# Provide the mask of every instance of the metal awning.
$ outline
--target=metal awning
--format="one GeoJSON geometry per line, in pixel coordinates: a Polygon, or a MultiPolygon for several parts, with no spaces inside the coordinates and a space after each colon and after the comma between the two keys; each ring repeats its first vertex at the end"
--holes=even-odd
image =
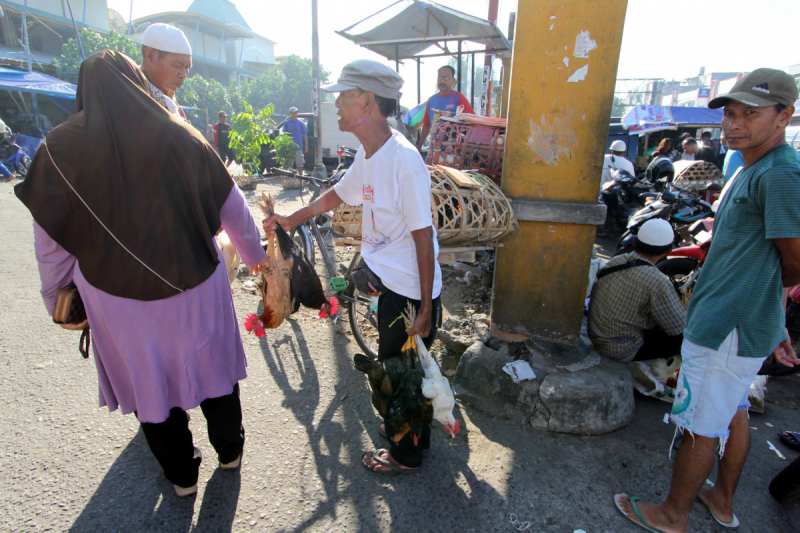
{"type": "Polygon", "coordinates": [[[341,31],[336,33],[392,61],[428,57],[456,55],[460,50],[462,42],[470,42],[486,46],[485,53],[498,53],[512,50],[509,42],[494,22],[475,17],[436,3],[418,0],[400,0],[386,8],[341,31]],[[438,49],[436,53],[423,55],[419,54],[433,46],[438,49]],[[448,48],[455,43],[459,51],[452,51],[448,48]]]}
{"type": "Polygon", "coordinates": [[[414,59],[417,63],[417,94],[420,101],[420,59],[428,57],[457,56],[458,91],[461,92],[461,54],[472,55],[473,66],[469,76],[474,77],[475,54],[497,54],[511,51],[511,45],[494,22],[476,17],[433,2],[418,0],[401,0],[343,30],[336,33],[396,63],[396,70],[403,59],[414,59]],[[482,49],[463,50],[462,46],[465,42],[483,45],[482,49]],[[436,47],[433,53],[422,54],[432,47],[436,47]],[[456,50],[450,50],[454,44],[456,50]]]}

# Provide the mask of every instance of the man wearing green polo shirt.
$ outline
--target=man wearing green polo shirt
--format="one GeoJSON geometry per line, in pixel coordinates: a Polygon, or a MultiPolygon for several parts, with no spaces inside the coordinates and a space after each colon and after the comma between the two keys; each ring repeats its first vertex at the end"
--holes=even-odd
{"type": "Polygon", "coordinates": [[[733,529],[740,524],[732,509],[732,499],[750,447],[750,430],[747,412],[749,387],[766,357],[773,353],[777,362],[790,366],[800,364],[787,336],[784,323],[784,287],[800,284],[800,170],[792,148],[784,142],[785,128],[791,118],[799,91],[792,77],[780,70],[757,69],[738,81],[729,93],[711,100],[709,108],[725,107],[722,127],[730,148],[742,152],[745,165],[725,186],[717,213],[712,244],[689,307],[682,351],[683,361],[671,417],[683,438],[673,470],[672,485],[667,499],[657,506],[623,494],[615,495],[616,505],[626,517],[652,531],[686,533],[690,508],[698,495],[719,524],[733,529]],[[706,479],[714,465],[716,452],[720,457],[716,484],[706,479]]]}

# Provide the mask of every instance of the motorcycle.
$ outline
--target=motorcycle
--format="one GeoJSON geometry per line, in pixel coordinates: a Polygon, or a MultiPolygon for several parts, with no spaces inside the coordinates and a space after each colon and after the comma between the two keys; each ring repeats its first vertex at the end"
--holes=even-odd
{"type": "Polygon", "coordinates": [[[619,228],[625,228],[630,218],[645,201],[653,196],[653,187],[649,182],[641,180],[645,175],[634,176],[624,170],[610,169],[611,180],[604,184],[601,191],[600,202],[606,205],[609,215],[619,228]]]}
{"type": "Polygon", "coordinates": [[[15,143],[15,138],[8,139],[4,136],[0,141],[0,158],[8,170],[18,173],[24,178],[27,174],[28,169],[30,165],[31,159],[26,153],[23,148],[15,143]]]}
{"type": "Polygon", "coordinates": [[[707,188],[694,193],[674,186],[670,187],[678,190],[678,194],[665,190],[658,194],[651,202],[648,198],[648,204],[634,213],[627,222],[627,231],[621,236],[614,256],[633,251],[633,241],[640,227],[648,220],[655,218],[662,218],[669,221],[675,231],[675,247],[680,246],[684,239],[686,228],[699,220],[713,216],[712,206],[698,197],[708,191],[715,192],[721,191],[721,186],[717,184],[711,184],[707,188]]]}
{"type": "Polygon", "coordinates": [[[340,159],[340,163],[334,171],[331,178],[336,182],[343,177],[354,161],[357,150],[342,146],[337,151],[340,159]]]}

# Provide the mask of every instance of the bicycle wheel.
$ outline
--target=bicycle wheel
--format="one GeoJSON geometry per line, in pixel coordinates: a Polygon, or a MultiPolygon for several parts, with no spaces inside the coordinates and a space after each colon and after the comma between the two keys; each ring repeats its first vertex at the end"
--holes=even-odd
{"type": "Polygon", "coordinates": [[[349,320],[352,332],[357,343],[366,355],[370,355],[377,358],[379,343],[379,334],[377,310],[372,310],[372,298],[365,294],[360,293],[355,287],[354,284],[350,283],[345,293],[348,309],[349,320]]]}
{"type": "Polygon", "coordinates": [[[295,228],[291,231],[290,236],[301,250],[302,250],[309,261],[312,265],[315,264],[315,253],[313,241],[308,229],[304,224],[295,228]]]}

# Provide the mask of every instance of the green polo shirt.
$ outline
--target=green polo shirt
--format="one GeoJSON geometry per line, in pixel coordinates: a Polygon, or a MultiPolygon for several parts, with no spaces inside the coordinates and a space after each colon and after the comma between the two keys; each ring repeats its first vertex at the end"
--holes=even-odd
{"type": "Polygon", "coordinates": [[[800,169],[792,147],[784,144],[769,151],[756,162],[742,169],[725,192],[715,218],[712,244],[691,299],[684,336],[696,344],[716,350],[735,327],[739,329],[739,356],[757,358],[767,357],[786,337],[784,328],[785,318],[782,305],[781,256],[773,238],[800,238],[800,169]]]}

